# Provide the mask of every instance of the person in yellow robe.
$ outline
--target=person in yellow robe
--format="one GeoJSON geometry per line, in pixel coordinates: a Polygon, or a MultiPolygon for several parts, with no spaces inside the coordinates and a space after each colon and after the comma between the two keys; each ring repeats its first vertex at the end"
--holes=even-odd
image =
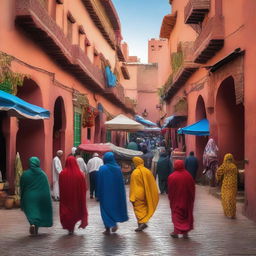
{"type": "Polygon", "coordinates": [[[134,230],[137,232],[141,231],[147,227],[147,223],[154,213],[158,204],[159,198],[158,189],[153,175],[150,170],[144,167],[144,160],[139,157],[135,157],[132,159],[136,169],[132,171],[130,182],[130,198],[129,196],[130,201],[133,205],[134,210],[138,223],[138,227],[134,230]]]}
{"type": "Polygon", "coordinates": [[[222,165],[217,169],[216,175],[216,179],[218,182],[222,181],[221,192],[221,196],[222,204],[225,216],[229,217],[230,218],[235,218],[236,216],[236,203],[237,185],[238,171],[237,167],[234,163],[234,159],[232,154],[229,153],[224,156],[224,160],[222,165]]]}

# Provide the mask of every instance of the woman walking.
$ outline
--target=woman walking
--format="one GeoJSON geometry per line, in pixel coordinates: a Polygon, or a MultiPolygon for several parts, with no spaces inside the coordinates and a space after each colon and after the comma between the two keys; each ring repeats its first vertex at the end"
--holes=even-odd
{"type": "Polygon", "coordinates": [[[170,205],[172,216],[172,220],[174,227],[174,231],[170,235],[174,238],[178,238],[178,234],[182,234],[184,238],[188,238],[188,232],[193,229],[193,221],[194,223],[193,215],[193,211],[195,195],[195,182],[193,178],[189,172],[185,169],[183,160],[176,160],[174,163],[174,171],[168,178],[168,196],[170,201],[170,205]]]}
{"type": "Polygon", "coordinates": [[[39,158],[35,157],[31,157],[29,160],[29,169],[23,172],[20,182],[21,196],[21,208],[24,212],[30,224],[30,228],[29,231],[31,235],[37,235],[39,227],[51,227],[53,223],[52,214],[52,205],[51,200],[50,189],[47,177],[43,170],[40,167],[40,162],[39,158]]]}
{"type": "Polygon", "coordinates": [[[100,209],[103,222],[105,226],[105,231],[102,233],[107,235],[110,234],[110,231],[115,232],[118,230],[117,222],[124,222],[128,220],[125,189],[123,181],[123,178],[120,166],[116,163],[113,152],[106,152],[103,158],[104,165],[100,167],[100,168],[97,174],[97,183],[96,196],[99,201],[100,205],[100,209]]]}
{"type": "Polygon", "coordinates": [[[159,198],[157,186],[153,175],[150,170],[147,169],[144,165],[144,160],[139,157],[135,157],[132,159],[136,169],[132,172],[131,176],[130,185],[130,201],[133,205],[134,210],[138,223],[138,228],[135,229],[136,232],[142,231],[143,229],[147,228],[147,223],[154,213],[158,204],[159,198]]]}
{"type": "Polygon", "coordinates": [[[79,221],[81,221],[79,228],[85,228],[88,224],[88,216],[86,204],[86,187],[85,174],[81,172],[78,165],[75,156],[69,156],[66,161],[65,167],[61,173],[59,177],[60,191],[60,220],[63,228],[68,230],[69,234],[73,234],[75,225],[79,221]]]}
{"type": "Polygon", "coordinates": [[[222,204],[225,216],[229,217],[230,218],[235,218],[236,216],[236,204],[237,184],[238,170],[236,165],[234,163],[234,159],[232,154],[229,153],[224,156],[224,160],[222,165],[217,169],[216,175],[216,179],[218,182],[222,181],[221,190],[221,196],[222,204]]]}

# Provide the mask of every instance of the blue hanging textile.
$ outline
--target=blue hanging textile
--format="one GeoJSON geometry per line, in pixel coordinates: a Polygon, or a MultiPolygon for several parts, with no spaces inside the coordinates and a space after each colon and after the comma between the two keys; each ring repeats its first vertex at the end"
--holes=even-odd
{"type": "Polygon", "coordinates": [[[108,87],[115,87],[116,85],[117,79],[116,77],[111,70],[109,66],[108,65],[105,69],[106,74],[107,82],[108,87]]]}
{"type": "Polygon", "coordinates": [[[178,134],[187,134],[199,136],[208,136],[210,134],[209,131],[209,121],[207,119],[203,119],[191,125],[178,129],[178,134]]]}

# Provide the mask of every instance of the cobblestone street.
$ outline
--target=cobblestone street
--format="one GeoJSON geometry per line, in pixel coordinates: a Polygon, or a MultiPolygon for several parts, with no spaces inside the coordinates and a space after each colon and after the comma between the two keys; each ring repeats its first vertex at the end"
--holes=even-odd
{"type": "Polygon", "coordinates": [[[237,220],[231,220],[224,217],[222,212],[221,203],[218,199],[208,194],[208,187],[197,186],[196,202],[194,214],[195,218],[195,229],[191,232],[189,240],[171,238],[169,234],[172,230],[172,225],[169,206],[167,196],[161,196],[159,205],[155,214],[149,224],[149,228],[140,233],[135,233],[136,222],[130,203],[129,206],[129,215],[130,219],[127,223],[120,223],[118,232],[109,236],[104,236],[102,232],[104,228],[101,220],[98,203],[91,199],[88,199],[89,218],[89,226],[84,230],[77,230],[73,236],[67,235],[67,232],[61,228],[58,215],[58,203],[54,203],[54,227],[47,229],[43,228],[39,230],[40,234],[38,237],[32,237],[28,235],[28,224],[23,213],[18,209],[8,210],[0,209],[0,256],[10,255],[13,256],[17,255],[21,256],[26,255],[134,255],[191,255],[256,255],[256,224],[246,218],[241,214],[242,208],[241,204],[238,205],[237,216],[237,220]]]}

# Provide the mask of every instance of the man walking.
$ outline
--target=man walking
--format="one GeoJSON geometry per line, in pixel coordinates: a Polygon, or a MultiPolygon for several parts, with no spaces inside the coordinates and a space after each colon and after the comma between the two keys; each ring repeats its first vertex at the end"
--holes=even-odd
{"type": "Polygon", "coordinates": [[[88,161],[87,165],[87,169],[89,173],[90,179],[90,198],[92,199],[96,193],[96,178],[97,172],[102,165],[103,165],[103,161],[99,156],[97,153],[94,153],[92,158],[88,161]]]}

